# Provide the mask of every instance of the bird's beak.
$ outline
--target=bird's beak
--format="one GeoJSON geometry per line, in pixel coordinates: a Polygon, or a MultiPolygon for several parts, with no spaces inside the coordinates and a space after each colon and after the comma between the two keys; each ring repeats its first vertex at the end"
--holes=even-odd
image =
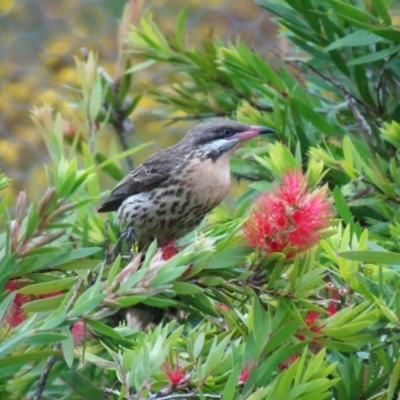
{"type": "Polygon", "coordinates": [[[276,132],[272,129],[268,127],[258,126],[250,126],[250,129],[249,129],[245,131],[239,132],[232,136],[232,138],[242,140],[248,140],[261,134],[269,134],[274,133],[276,132]]]}

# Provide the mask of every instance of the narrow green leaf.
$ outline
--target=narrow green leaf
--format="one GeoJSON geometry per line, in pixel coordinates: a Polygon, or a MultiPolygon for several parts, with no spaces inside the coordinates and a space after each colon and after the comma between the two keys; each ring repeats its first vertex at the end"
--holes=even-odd
{"type": "Polygon", "coordinates": [[[201,293],[203,292],[203,289],[193,284],[184,282],[174,282],[172,288],[177,294],[192,295],[192,294],[201,293]]]}
{"type": "Polygon", "coordinates": [[[88,115],[90,120],[89,122],[93,124],[96,119],[97,115],[99,114],[102,101],[102,86],[101,81],[98,76],[96,78],[93,87],[91,94],[90,92],[89,103],[89,111],[88,115]]]}
{"type": "Polygon", "coordinates": [[[386,41],[380,36],[376,35],[369,31],[365,30],[358,30],[333,42],[329,44],[326,48],[327,51],[335,50],[344,47],[348,46],[353,47],[363,46],[367,46],[381,42],[386,41]]]}
{"type": "Polygon", "coordinates": [[[377,251],[371,251],[367,250],[365,251],[346,251],[338,253],[338,256],[350,260],[357,261],[375,264],[390,264],[394,267],[395,265],[397,270],[400,265],[400,253],[377,251]]]}
{"type": "Polygon", "coordinates": [[[36,295],[49,294],[61,291],[71,287],[78,279],[78,277],[71,277],[69,278],[65,278],[56,280],[49,282],[40,283],[26,286],[18,290],[18,294],[31,295],[36,295]]]}
{"type": "Polygon", "coordinates": [[[50,356],[60,354],[60,350],[42,350],[40,351],[33,351],[18,355],[11,356],[3,358],[0,358],[0,367],[4,367],[14,365],[25,365],[30,362],[40,361],[50,356]]]}
{"type": "Polygon", "coordinates": [[[0,344],[0,359],[4,357],[9,354],[22,344],[24,340],[31,332],[26,330],[27,331],[23,331],[19,332],[13,336],[6,340],[1,343],[0,344]]]}
{"type": "Polygon", "coordinates": [[[36,333],[29,337],[24,340],[25,345],[26,344],[33,345],[44,345],[66,339],[67,337],[64,335],[59,333],[45,332],[38,332],[40,333],[36,333]]]}
{"type": "Polygon", "coordinates": [[[93,330],[100,334],[110,337],[119,341],[125,341],[124,337],[122,336],[112,328],[102,322],[88,319],[86,319],[87,324],[91,327],[93,328],[93,330]]]}
{"type": "Polygon", "coordinates": [[[237,393],[237,384],[240,371],[239,365],[237,364],[233,368],[227,381],[223,392],[222,399],[223,400],[233,400],[238,398],[237,393]]]}
{"type": "Polygon", "coordinates": [[[74,307],[71,312],[71,317],[78,317],[86,314],[91,312],[105,299],[106,295],[101,293],[94,296],[85,301],[77,303],[74,307]]]}
{"type": "Polygon", "coordinates": [[[57,309],[60,305],[64,299],[65,297],[64,295],[60,295],[58,296],[54,296],[36,300],[30,301],[29,302],[22,305],[22,309],[28,312],[38,312],[51,311],[57,309]]]}
{"type": "Polygon", "coordinates": [[[171,282],[175,279],[179,277],[187,270],[187,266],[176,266],[176,267],[168,269],[163,271],[160,268],[160,271],[155,278],[150,281],[149,286],[152,287],[162,286],[171,282]]]}
{"type": "Polygon", "coordinates": [[[27,223],[25,234],[25,238],[27,239],[31,238],[35,231],[38,225],[39,220],[39,216],[36,205],[32,204],[29,210],[29,211],[28,215],[26,219],[27,223]]]}
{"type": "Polygon", "coordinates": [[[391,400],[393,399],[395,395],[396,389],[398,386],[398,384],[400,376],[400,357],[398,357],[398,358],[390,376],[389,384],[387,394],[387,400],[391,400]]]}
{"type": "Polygon", "coordinates": [[[15,292],[11,292],[7,294],[0,304],[0,326],[7,312],[15,297],[16,293],[15,292]]]}
{"type": "Polygon", "coordinates": [[[347,64],[352,66],[357,65],[369,63],[376,61],[382,60],[392,55],[393,54],[398,53],[400,49],[400,45],[398,45],[379,51],[373,52],[361,57],[355,58],[349,61],[347,64]]]}
{"type": "Polygon", "coordinates": [[[184,7],[179,14],[176,26],[175,35],[175,39],[177,43],[181,45],[183,42],[184,32],[187,15],[188,8],[184,7]]]}
{"type": "Polygon", "coordinates": [[[60,263],[64,264],[71,261],[91,256],[97,253],[103,249],[100,247],[90,247],[88,248],[74,249],[68,252],[69,253],[64,253],[59,256],[55,258],[51,264],[52,267],[55,266],[60,263]]]}
{"type": "Polygon", "coordinates": [[[346,200],[342,194],[340,188],[336,185],[332,193],[334,198],[336,208],[339,214],[343,221],[347,224],[351,223],[353,217],[349,207],[346,200]]]}
{"type": "Polygon", "coordinates": [[[70,261],[57,265],[57,270],[69,271],[80,270],[92,270],[96,268],[102,260],[81,259],[79,260],[70,261]]]}
{"type": "Polygon", "coordinates": [[[64,359],[69,368],[71,368],[73,364],[74,358],[74,343],[72,333],[70,327],[63,327],[61,331],[66,337],[65,339],[61,341],[61,348],[63,352],[64,359]]]}

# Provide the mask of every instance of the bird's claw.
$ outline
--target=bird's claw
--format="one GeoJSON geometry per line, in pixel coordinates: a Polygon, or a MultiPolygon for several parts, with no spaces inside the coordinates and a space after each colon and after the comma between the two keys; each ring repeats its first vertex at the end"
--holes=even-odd
{"type": "Polygon", "coordinates": [[[108,264],[112,263],[118,255],[123,253],[123,250],[125,250],[125,254],[121,257],[127,259],[132,257],[132,249],[137,240],[134,229],[129,227],[124,231],[120,234],[116,242],[109,251],[107,255],[108,264]]]}

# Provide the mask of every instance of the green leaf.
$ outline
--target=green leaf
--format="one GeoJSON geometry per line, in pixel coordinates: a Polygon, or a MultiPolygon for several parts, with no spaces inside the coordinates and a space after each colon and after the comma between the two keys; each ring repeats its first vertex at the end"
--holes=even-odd
{"type": "Polygon", "coordinates": [[[398,357],[398,358],[390,376],[389,384],[387,394],[387,400],[389,400],[393,399],[395,395],[396,389],[398,386],[398,384],[400,376],[400,357],[398,357]]]}
{"type": "Polygon", "coordinates": [[[191,295],[182,295],[184,305],[185,303],[202,312],[204,312],[213,316],[217,317],[219,316],[217,312],[215,310],[213,304],[209,299],[209,298],[202,293],[197,293],[199,294],[191,295]]]}
{"type": "Polygon", "coordinates": [[[78,300],[71,312],[71,317],[78,317],[86,314],[91,312],[105,299],[106,295],[101,293],[92,297],[85,301],[81,302],[78,300]]]}
{"type": "Polygon", "coordinates": [[[9,292],[4,298],[0,304],[0,323],[2,322],[10,306],[13,302],[15,298],[16,293],[14,292],[9,292]]]}
{"type": "Polygon", "coordinates": [[[341,338],[350,336],[354,335],[367,328],[372,324],[372,322],[368,320],[368,321],[359,322],[355,323],[350,323],[344,326],[329,328],[322,327],[321,329],[321,333],[326,334],[324,335],[331,336],[337,338],[341,338]]]}
{"type": "Polygon", "coordinates": [[[234,266],[240,265],[245,260],[246,256],[250,254],[252,250],[248,247],[242,246],[235,246],[218,252],[213,255],[210,259],[210,261],[206,264],[205,269],[210,270],[215,269],[219,269],[230,268],[234,266]]]}
{"type": "Polygon", "coordinates": [[[36,206],[32,204],[29,211],[27,218],[27,224],[25,234],[25,238],[27,239],[31,238],[35,231],[38,225],[39,219],[39,215],[36,206]]]}
{"type": "Polygon", "coordinates": [[[346,16],[355,20],[368,23],[374,22],[378,22],[377,18],[367,12],[363,10],[358,7],[352,5],[347,2],[339,0],[325,0],[331,4],[338,15],[342,16],[346,16]]]}
{"type": "Polygon", "coordinates": [[[178,19],[176,26],[175,37],[176,42],[179,44],[183,43],[184,34],[185,24],[186,21],[188,8],[184,7],[179,14],[178,19]]]}
{"type": "Polygon", "coordinates": [[[73,364],[74,358],[74,345],[73,336],[70,327],[64,327],[62,328],[62,332],[66,337],[67,338],[61,341],[61,346],[63,353],[64,359],[69,368],[71,368],[73,364]]]}
{"type": "Polygon", "coordinates": [[[162,286],[169,283],[175,279],[179,277],[187,270],[187,266],[177,266],[173,268],[169,268],[168,270],[161,270],[164,268],[161,268],[159,272],[155,278],[150,281],[149,286],[153,287],[162,286]]]}
{"type": "Polygon", "coordinates": [[[203,289],[193,284],[184,282],[174,282],[172,288],[177,294],[191,295],[193,294],[202,293],[203,289]]]}
{"type": "Polygon", "coordinates": [[[65,278],[56,280],[49,282],[35,284],[24,287],[18,290],[18,294],[31,295],[36,295],[49,294],[61,291],[70,288],[78,279],[78,277],[71,277],[69,278],[65,278]]]}
{"type": "Polygon", "coordinates": [[[333,42],[329,44],[326,48],[327,51],[335,50],[343,47],[350,46],[354,47],[363,46],[367,46],[381,42],[387,42],[380,36],[376,35],[369,31],[365,30],[358,30],[352,33],[333,42]]]}
{"type": "Polygon", "coordinates": [[[382,60],[387,57],[391,56],[393,54],[398,53],[400,49],[400,45],[398,45],[383,50],[374,52],[351,60],[346,64],[349,65],[356,65],[370,63],[375,61],[382,60]]]}
{"type": "Polygon", "coordinates": [[[333,194],[335,205],[339,215],[346,224],[352,223],[351,222],[353,218],[352,214],[346,200],[342,194],[340,189],[337,185],[335,187],[332,194],[333,194]]]}
{"type": "Polygon", "coordinates": [[[87,318],[86,322],[94,331],[102,335],[104,335],[110,337],[121,343],[129,344],[127,345],[130,347],[132,343],[126,339],[112,328],[105,324],[99,321],[96,321],[88,319],[87,318]]]}
{"type": "Polygon", "coordinates": [[[99,114],[102,101],[102,86],[101,81],[98,77],[95,80],[92,91],[90,94],[89,101],[89,111],[88,115],[90,120],[89,122],[93,124],[96,119],[97,115],[99,114]]]}
{"type": "Polygon", "coordinates": [[[375,264],[390,264],[394,267],[395,265],[397,270],[400,265],[400,254],[392,252],[385,251],[371,251],[367,250],[365,251],[347,251],[338,253],[338,256],[350,260],[357,261],[375,264]]]}
{"type": "Polygon", "coordinates": [[[146,298],[145,296],[123,296],[119,297],[115,300],[118,306],[122,308],[132,306],[139,303],[143,302],[146,298]]]}
{"type": "Polygon", "coordinates": [[[51,262],[51,267],[55,266],[60,263],[63,264],[71,261],[88,257],[97,253],[103,249],[99,247],[90,247],[88,248],[74,249],[65,253],[64,253],[57,257],[53,259],[52,264],[51,262]]]}
{"type": "Polygon", "coordinates": [[[66,339],[68,337],[62,334],[49,332],[38,332],[40,333],[36,333],[29,337],[24,340],[25,345],[26,344],[33,345],[46,345],[50,343],[55,342],[66,339]]]}
{"type": "Polygon", "coordinates": [[[264,349],[265,352],[270,352],[272,351],[282,343],[290,338],[296,331],[299,325],[298,321],[294,321],[289,324],[281,327],[275,332],[268,342],[264,349]]]}
{"type": "Polygon", "coordinates": [[[18,333],[8,339],[3,341],[0,345],[0,359],[4,357],[13,351],[19,346],[22,344],[26,336],[28,336],[31,332],[26,330],[24,331],[18,332],[18,333]]]}
{"type": "Polygon", "coordinates": [[[303,118],[307,119],[310,123],[323,132],[336,136],[342,129],[329,123],[325,117],[319,114],[310,107],[303,102],[299,100],[294,98],[293,101],[296,105],[298,107],[299,111],[303,118]]]}
{"type": "Polygon", "coordinates": [[[102,260],[81,259],[79,260],[70,261],[57,265],[57,270],[69,271],[80,270],[92,270],[96,268],[102,261],[102,260]]]}
{"type": "Polygon", "coordinates": [[[25,365],[30,362],[39,361],[43,359],[51,356],[60,354],[60,350],[43,350],[39,351],[31,351],[23,354],[11,356],[3,358],[0,358],[0,367],[4,367],[14,365],[25,365]]]}
{"type": "Polygon", "coordinates": [[[58,296],[54,296],[42,299],[30,301],[29,302],[22,305],[22,309],[28,312],[38,312],[51,311],[57,309],[65,298],[65,295],[60,295],[58,296]]]}
{"type": "Polygon", "coordinates": [[[223,393],[222,400],[233,400],[238,398],[237,393],[237,384],[240,371],[239,365],[237,363],[232,370],[226,383],[223,393]]]}

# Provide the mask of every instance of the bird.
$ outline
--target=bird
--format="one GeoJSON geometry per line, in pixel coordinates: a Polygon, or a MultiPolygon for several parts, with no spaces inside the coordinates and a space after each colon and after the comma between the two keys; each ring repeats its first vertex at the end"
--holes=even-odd
{"type": "MultiPolygon", "coordinates": [[[[235,151],[245,142],[259,135],[276,133],[272,128],[261,126],[251,125],[224,118],[212,118],[201,123],[193,128],[176,144],[161,150],[151,156],[120,181],[97,211],[106,212],[116,211],[116,224],[124,225],[132,230],[139,249],[145,249],[155,238],[160,246],[184,236],[195,229],[209,212],[219,204],[227,195],[231,185],[230,160],[235,151]]],[[[146,309],[139,310],[136,306],[136,313],[142,313],[138,321],[131,324],[143,328],[151,319],[146,309]]]]}
{"type": "Polygon", "coordinates": [[[178,239],[196,228],[201,222],[207,213],[217,206],[226,196],[230,188],[231,179],[230,170],[230,158],[242,143],[259,135],[274,133],[273,129],[267,127],[250,125],[223,118],[213,118],[199,124],[189,131],[179,142],[152,155],[145,162],[134,169],[118,183],[109,196],[99,208],[98,212],[117,211],[116,222],[132,228],[141,249],[156,239],[160,245],[169,241],[178,239]]]}

